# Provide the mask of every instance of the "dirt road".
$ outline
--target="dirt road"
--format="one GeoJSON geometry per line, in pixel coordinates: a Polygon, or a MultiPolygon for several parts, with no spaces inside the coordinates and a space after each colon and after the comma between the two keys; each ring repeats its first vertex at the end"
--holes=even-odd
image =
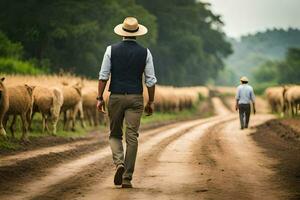
{"type": "MultiPolygon", "coordinates": [[[[264,153],[264,149],[255,142],[252,137],[256,129],[239,130],[237,115],[229,111],[218,98],[213,98],[213,104],[216,112],[216,116],[204,119],[200,119],[186,122],[181,122],[142,132],[139,139],[139,151],[133,183],[134,189],[120,189],[113,185],[114,166],[112,164],[111,154],[107,142],[107,137],[103,137],[101,142],[90,140],[40,149],[29,152],[0,158],[0,200],[29,199],[98,199],[216,199],[288,199],[293,198],[283,182],[273,178],[279,176],[274,167],[279,161],[264,153]]],[[[251,126],[262,124],[274,117],[270,115],[259,114],[253,117],[251,126]]]]}

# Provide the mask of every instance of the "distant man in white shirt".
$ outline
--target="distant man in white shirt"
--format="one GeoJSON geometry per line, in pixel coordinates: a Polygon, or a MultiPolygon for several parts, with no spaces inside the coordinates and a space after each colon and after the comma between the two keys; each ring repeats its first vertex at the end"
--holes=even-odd
{"type": "Polygon", "coordinates": [[[239,114],[240,120],[241,129],[248,128],[249,121],[250,117],[251,109],[251,101],[253,106],[253,111],[254,115],[256,113],[255,102],[255,95],[253,89],[248,83],[248,78],[244,76],[240,79],[241,83],[242,84],[237,87],[236,98],[236,104],[235,109],[238,110],[239,110],[239,114]]]}

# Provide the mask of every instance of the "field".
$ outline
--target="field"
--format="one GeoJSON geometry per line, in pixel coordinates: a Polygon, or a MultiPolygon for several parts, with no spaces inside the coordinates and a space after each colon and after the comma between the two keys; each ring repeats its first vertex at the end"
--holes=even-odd
{"type": "MultiPolygon", "coordinates": [[[[57,131],[55,136],[50,133],[42,133],[42,118],[40,114],[36,114],[32,123],[32,131],[29,131],[29,142],[20,141],[22,123],[18,119],[16,131],[17,139],[13,140],[8,129],[6,139],[1,139],[0,156],[0,199],[50,199],[99,199],[99,195],[104,199],[152,199],[259,199],[264,195],[268,199],[298,199],[300,195],[299,181],[300,161],[300,130],[299,119],[290,115],[283,117],[279,114],[271,114],[271,107],[268,103],[266,96],[257,96],[256,104],[258,113],[251,116],[250,128],[245,130],[239,130],[239,123],[234,106],[234,88],[218,87],[217,91],[211,88],[202,87],[184,88],[157,86],[156,111],[152,117],[143,116],[139,140],[139,153],[133,183],[135,187],[133,190],[121,190],[113,186],[112,182],[114,170],[111,160],[111,153],[109,148],[107,123],[105,116],[99,119],[98,124],[84,115],[85,128],[80,125],[80,114],[76,115],[76,123],[75,130],[64,130],[62,114],[57,125],[57,131]],[[172,173],[175,168],[177,173],[172,173]]],[[[82,92],[82,97],[97,88],[97,81],[81,79],[73,76],[46,76],[42,77],[24,76],[6,76],[4,82],[7,87],[18,85],[40,86],[61,88],[80,84],[82,92]]],[[[83,111],[86,115],[84,99],[90,98],[82,98],[83,111]]],[[[93,108],[95,111],[95,100],[93,96],[93,108]]]]}

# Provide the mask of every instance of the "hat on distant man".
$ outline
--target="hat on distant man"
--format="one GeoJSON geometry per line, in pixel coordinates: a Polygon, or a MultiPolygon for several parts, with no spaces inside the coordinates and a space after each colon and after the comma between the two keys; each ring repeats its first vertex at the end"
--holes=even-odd
{"type": "Polygon", "coordinates": [[[137,19],[133,17],[126,17],[123,23],[118,25],[114,28],[114,32],[118,35],[125,37],[132,37],[145,35],[148,31],[148,29],[144,26],[140,24],[139,24],[137,19]]]}
{"type": "Polygon", "coordinates": [[[247,77],[246,76],[242,76],[240,79],[241,82],[249,82],[247,77]]]}

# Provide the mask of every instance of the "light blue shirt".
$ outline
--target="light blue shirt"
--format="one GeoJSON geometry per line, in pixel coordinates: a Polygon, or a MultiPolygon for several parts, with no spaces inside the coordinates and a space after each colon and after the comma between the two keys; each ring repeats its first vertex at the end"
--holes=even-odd
{"type": "MultiPolygon", "coordinates": [[[[151,87],[155,85],[157,81],[155,74],[154,68],[153,59],[152,55],[149,49],[147,49],[147,53],[145,70],[144,71],[145,83],[147,87],[151,87]]],[[[99,74],[99,80],[108,80],[111,72],[111,46],[108,46],[104,55],[101,67],[99,74]]]]}
{"type": "Polygon", "coordinates": [[[255,97],[253,89],[250,85],[246,84],[242,84],[237,87],[236,100],[238,100],[238,104],[250,104],[252,100],[253,104],[255,101],[255,97]]]}

